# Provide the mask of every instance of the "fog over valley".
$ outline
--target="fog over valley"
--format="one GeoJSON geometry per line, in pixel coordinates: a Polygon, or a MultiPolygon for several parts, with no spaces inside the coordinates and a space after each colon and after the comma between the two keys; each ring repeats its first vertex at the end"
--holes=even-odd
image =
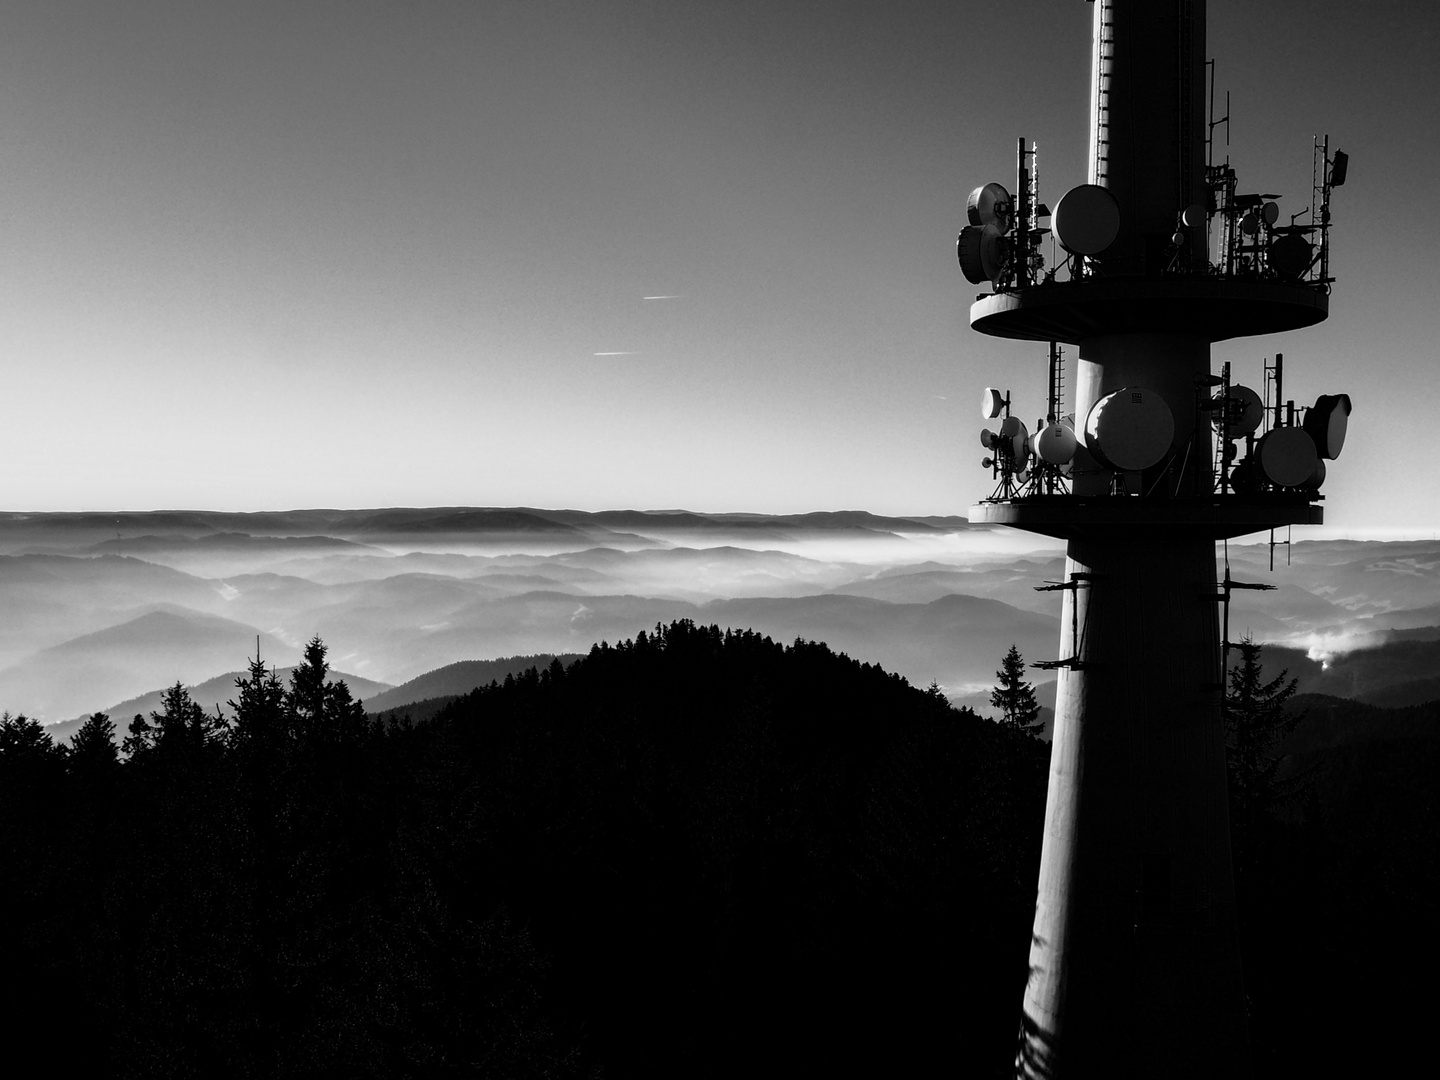
{"type": "MultiPolygon", "coordinates": [[[[1064,575],[1059,543],[945,517],[886,518],[862,512],[779,515],[463,508],[233,514],[205,512],[8,514],[0,519],[0,707],[53,723],[110,710],[122,722],[176,680],[197,689],[196,700],[224,703],[235,674],[256,654],[281,669],[298,661],[305,642],[317,633],[327,645],[333,669],[360,697],[402,706],[392,690],[448,664],[518,656],[576,654],[676,619],[763,632],[779,641],[817,640],[982,709],[1002,653],[1013,641],[1028,661],[1055,659],[1061,594],[1036,589],[1064,575]]],[[[1289,549],[1257,543],[1229,545],[1228,560],[1234,580],[1274,584],[1274,591],[1236,591],[1230,607],[1230,638],[1276,643],[1306,690],[1403,704],[1422,690],[1426,644],[1440,638],[1440,542],[1297,541],[1289,549]]],[[[1054,696],[1049,674],[1034,672],[1043,702],[1054,696]]]]}

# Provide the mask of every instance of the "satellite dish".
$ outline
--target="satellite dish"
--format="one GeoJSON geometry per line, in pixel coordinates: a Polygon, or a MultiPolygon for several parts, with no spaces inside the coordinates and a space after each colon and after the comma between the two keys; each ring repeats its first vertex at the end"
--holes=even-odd
{"type": "Polygon", "coordinates": [[[1098,185],[1085,184],[1070,189],[1057,204],[1052,217],[1052,226],[1056,237],[1065,251],[1086,256],[1099,255],[1110,247],[1118,237],[1120,226],[1120,209],[1118,203],[1109,190],[1098,185]]]}
{"type": "Polygon", "coordinates": [[[1337,459],[1344,444],[1351,407],[1349,394],[1335,395],[1321,395],[1306,414],[1302,426],[1314,442],[1320,459],[1337,459]]]}
{"type": "Polygon", "coordinates": [[[1315,472],[1299,487],[1306,489],[1313,490],[1317,489],[1323,484],[1326,477],[1327,468],[1323,459],[1317,459],[1315,472]]]}
{"type": "Polygon", "coordinates": [[[1139,387],[1124,387],[1098,400],[1088,414],[1085,426],[1085,443],[1090,452],[1105,465],[1118,471],[1140,471],[1157,464],[1169,454],[1174,434],[1174,420],[1170,408],[1157,392],[1139,387]]]}
{"type": "Polygon", "coordinates": [[[1299,233],[1289,233],[1278,237],[1269,245],[1268,256],[1268,265],[1280,276],[1286,278],[1298,278],[1308,270],[1313,260],[1313,250],[1311,244],[1299,233]]]}
{"type": "Polygon", "coordinates": [[[1028,445],[1029,433],[1025,424],[1017,417],[1012,415],[1005,418],[1001,426],[999,435],[1002,440],[1008,440],[1013,461],[1023,467],[1024,463],[1028,462],[1029,452],[1028,445]]]}
{"type": "Polygon", "coordinates": [[[1245,235],[1252,236],[1256,235],[1259,230],[1259,218],[1255,213],[1249,212],[1242,217],[1240,223],[1240,229],[1245,235]]]}
{"type": "Polygon", "coordinates": [[[994,225],[999,229],[1002,235],[1009,230],[1012,222],[1012,203],[1010,194],[1004,186],[998,183],[990,183],[974,189],[967,200],[967,210],[968,220],[971,225],[979,227],[994,225]]]}
{"type": "Polygon", "coordinates": [[[993,224],[988,224],[983,227],[980,239],[980,261],[985,278],[994,281],[1000,277],[1008,257],[1009,245],[1000,228],[993,224]]]}
{"type": "Polygon", "coordinates": [[[1206,220],[1205,206],[1197,203],[1186,207],[1181,216],[1183,224],[1187,227],[1194,228],[1202,226],[1206,220]]]}
{"type": "Polygon", "coordinates": [[[980,284],[988,280],[981,256],[981,245],[982,227],[967,224],[962,230],[957,239],[957,255],[962,274],[971,284],[980,284]]]}
{"type": "MultiPolygon", "coordinates": [[[[1258,430],[1264,418],[1264,406],[1260,395],[1251,388],[1241,385],[1233,385],[1230,389],[1228,401],[1228,436],[1233,439],[1240,438],[1258,430]]],[[[1218,411],[1211,420],[1218,431],[1225,417],[1218,411]]]]}
{"type": "Polygon", "coordinates": [[[982,429],[980,436],[980,442],[983,449],[993,449],[995,446],[996,436],[994,432],[988,429],[982,429]]]}
{"type": "Polygon", "coordinates": [[[1016,482],[1021,485],[1028,483],[1031,477],[1031,473],[1027,468],[1019,472],[1016,476],[1016,482]]]}
{"type": "Polygon", "coordinates": [[[1273,429],[1257,442],[1255,454],[1260,472],[1273,485],[1284,487],[1298,487],[1304,485],[1315,473],[1319,459],[1313,439],[1301,427],[1282,427],[1273,429]]]}
{"type": "Polygon", "coordinates": [[[1036,453],[1044,461],[1053,465],[1062,465],[1071,460],[1075,453],[1078,441],[1072,428],[1064,423],[1052,423],[1041,429],[1034,437],[1036,453]]]}
{"type": "Polygon", "coordinates": [[[1261,215],[1264,221],[1267,226],[1273,226],[1278,219],[1279,215],[1279,209],[1278,204],[1273,201],[1266,201],[1261,208],[1261,215]]]}
{"type": "Polygon", "coordinates": [[[994,419],[999,417],[1004,408],[1004,396],[998,389],[986,387],[982,394],[981,413],[982,419],[994,419]]]}

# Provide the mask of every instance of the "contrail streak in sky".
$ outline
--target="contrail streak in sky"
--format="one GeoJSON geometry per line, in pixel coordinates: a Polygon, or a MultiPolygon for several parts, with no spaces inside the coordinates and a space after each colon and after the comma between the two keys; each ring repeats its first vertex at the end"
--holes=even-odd
{"type": "Polygon", "coordinates": [[[597,352],[592,355],[599,357],[630,356],[639,354],[637,352],[625,351],[608,351],[604,352],[597,352]]]}
{"type": "Polygon", "coordinates": [[[660,300],[680,298],[681,294],[670,294],[668,295],[653,295],[641,297],[644,300],[660,300]]]}

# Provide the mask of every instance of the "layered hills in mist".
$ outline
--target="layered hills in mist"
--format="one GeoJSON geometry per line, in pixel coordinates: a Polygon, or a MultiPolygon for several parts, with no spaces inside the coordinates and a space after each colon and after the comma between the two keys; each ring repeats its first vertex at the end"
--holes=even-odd
{"type": "MultiPolygon", "coordinates": [[[[946,693],[982,706],[1001,656],[1013,641],[1029,661],[1055,658],[1060,596],[1035,588],[1063,575],[1063,549],[1055,542],[946,517],[883,517],[858,511],[783,515],[453,507],[421,509],[309,510],[247,514],[201,512],[0,514],[0,707],[57,723],[102,709],[126,717],[165,685],[208,686],[196,699],[221,702],[257,646],[264,661],[285,668],[316,633],[325,640],[334,669],[362,697],[393,706],[435,695],[404,684],[451,664],[508,657],[584,653],[597,641],[617,641],[676,619],[758,631],[780,641],[816,640],[946,693]]],[[[1305,680],[1302,690],[1403,705],[1423,691],[1404,658],[1440,638],[1440,543],[1296,542],[1272,573],[1266,546],[1229,546],[1232,575],[1279,586],[1273,593],[1235,593],[1229,635],[1285,644],[1284,662],[1305,680]]]]}

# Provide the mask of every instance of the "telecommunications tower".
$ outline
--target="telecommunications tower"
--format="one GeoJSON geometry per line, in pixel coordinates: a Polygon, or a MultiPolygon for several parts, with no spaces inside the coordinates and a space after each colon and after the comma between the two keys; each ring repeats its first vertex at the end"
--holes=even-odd
{"type": "Polygon", "coordinates": [[[1004,391],[986,390],[982,412],[1001,424],[981,436],[996,489],[970,516],[1067,540],[1063,609],[1058,660],[1058,689],[1037,904],[1016,1071],[1026,1077],[1239,1076],[1250,1071],[1226,797],[1221,617],[1236,582],[1216,577],[1217,540],[1323,519],[1318,489],[1344,441],[1349,396],[1325,394],[1306,410],[1284,400],[1281,355],[1266,365],[1262,395],[1211,369],[1212,343],[1314,326],[1328,315],[1330,195],[1345,179],[1347,155],[1313,142],[1311,206],[1283,221],[1275,193],[1243,193],[1228,161],[1213,162],[1213,107],[1208,115],[1205,0],[1090,0],[1094,7],[1089,122],[1089,182],[1066,192],[1051,212],[1038,200],[1035,149],[1019,139],[1015,190],[990,182],[972,192],[957,254],[967,280],[991,285],[970,307],[972,329],[997,337],[1050,343],[1047,413],[1030,431],[1004,391]],[[1047,270],[1041,248],[1051,231],[1063,254],[1047,270]],[[1070,386],[1064,386],[1063,346],[1075,351],[1070,386]]]}

